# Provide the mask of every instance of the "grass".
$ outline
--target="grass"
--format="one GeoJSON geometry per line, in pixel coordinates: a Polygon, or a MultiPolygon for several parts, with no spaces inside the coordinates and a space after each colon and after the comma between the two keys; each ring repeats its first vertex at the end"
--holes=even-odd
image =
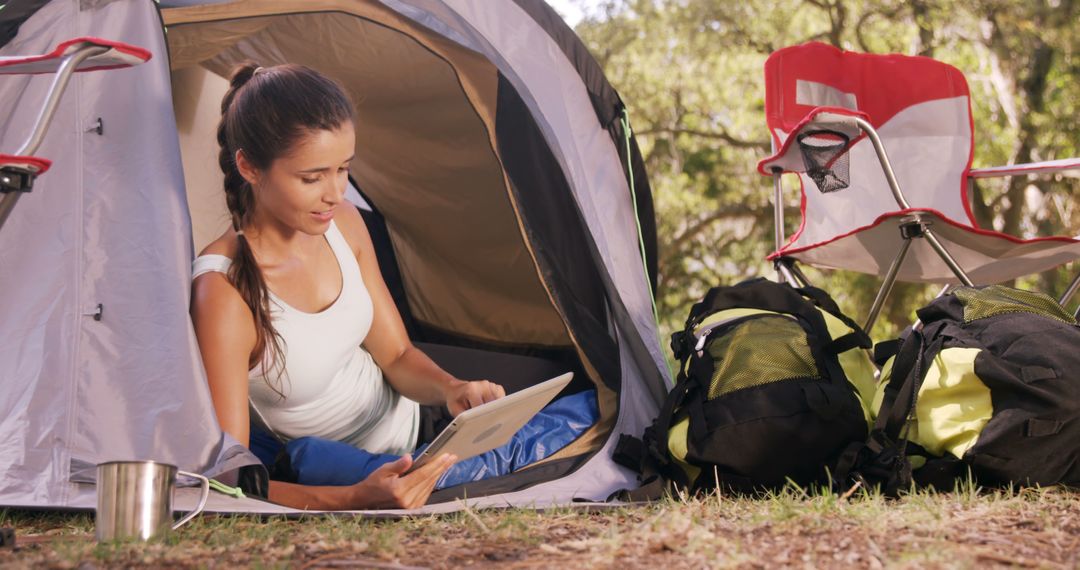
{"type": "Polygon", "coordinates": [[[849,568],[981,568],[994,565],[1046,568],[1080,568],[1080,493],[1062,489],[984,490],[968,482],[952,493],[912,492],[895,501],[864,490],[846,498],[826,490],[806,490],[791,486],[755,499],[723,495],[681,499],[671,498],[643,506],[588,512],[566,508],[538,512],[530,510],[465,510],[444,516],[386,520],[320,516],[297,520],[235,516],[202,517],[168,538],[147,543],[93,543],[93,515],[12,511],[0,512],[0,524],[17,528],[19,549],[0,551],[0,567],[53,568],[106,567],[400,568],[417,567],[454,568],[463,566],[510,568],[760,568],[764,567],[849,568]]]}

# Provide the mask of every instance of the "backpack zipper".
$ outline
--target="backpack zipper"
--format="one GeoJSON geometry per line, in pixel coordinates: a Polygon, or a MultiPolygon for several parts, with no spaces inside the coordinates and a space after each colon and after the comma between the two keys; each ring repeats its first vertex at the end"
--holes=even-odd
{"type": "Polygon", "coordinates": [[[703,356],[703,351],[709,336],[718,329],[727,325],[738,324],[738,322],[759,318],[778,316],[785,317],[798,322],[798,318],[793,315],[782,313],[759,313],[761,314],[735,316],[712,323],[695,333],[695,337],[696,341],[694,350],[699,356],[703,356]]]}

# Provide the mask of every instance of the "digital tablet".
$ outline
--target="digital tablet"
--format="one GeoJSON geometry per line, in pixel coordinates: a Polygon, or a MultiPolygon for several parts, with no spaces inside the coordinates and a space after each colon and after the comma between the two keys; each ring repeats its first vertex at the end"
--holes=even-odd
{"type": "Polygon", "coordinates": [[[571,371],[554,378],[496,400],[467,410],[458,415],[431,443],[415,460],[409,473],[444,453],[453,454],[460,460],[475,456],[506,444],[514,434],[555,397],[574,378],[571,371]]]}

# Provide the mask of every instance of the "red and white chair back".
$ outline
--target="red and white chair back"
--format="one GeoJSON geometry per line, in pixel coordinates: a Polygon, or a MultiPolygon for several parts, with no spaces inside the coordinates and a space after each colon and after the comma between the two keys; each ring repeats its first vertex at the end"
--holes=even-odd
{"type": "MultiPolygon", "coordinates": [[[[897,55],[876,55],[846,52],[825,44],[814,43],[782,49],[770,56],[765,66],[766,92],[766,118],[778,157],[793,154],[799,159],[797,147],[785,154],[784,148],[798,146],[789,137],[819,111],[859,114],[872,124],[884,143],[901,188],[911,204],[923,210],[933,210],[957,222],[974,226],[966,196],[966,176],[972,160],[972,122],[968,87],[962,73],[954,67],[928,58],[897,55]]],[[[803,197],[802,209],[805,222],[782,250],[793,252],[818,245],[875,224],[882,215],[899,210],[870,141],[863,135],[854,139],[849,148],[850,185],[842,190],[823,193],[805,172],[801,172],[803,197]]],[[[767,159],[759,167],[764,175],[778,161],[767,159]]],[[[790,164],[780,164],[787,171],[799,171],[790,164]]]]}
{"type": "MultiPolygon", "coordinates": [[[[1066,237],[1023,239],[978,228],[970,209],[967,191],[970,177],[1080,168],[1080,161],[1070,160],[1005,169],[971,170],[973,151],[973,124],[968,86],[959,69],[926,57],[853,53],[817,42],[778,50],[765,63],[766,118],[776,152],[758,164],[760,173],[776,177],[781,172],[794,172],[800,175],[802,219],[796,232],[770,258],[791,258],[819,266],[884,275],[904,242],[898,227],[912,214],[918,214],[974,283],[993,283],[1052,268],[1080,256],[1077,240],[1066,237]],[[805,157],[807,137],[823,130],[835,137],[849,137],[846,154],[816,167],[805,157]],[[868,132],[879,137],[903,197],[895,195],[868,132]],[[848,168],[848,179],[836,184],[832,171],[833,164],[848,168]],[[831,178],[823,182],[822,170],[831,178]]],[[[896,277],[904,281],[957,282],[957,275],[926,240],[916,239],[899,263],[896,277]]]]}

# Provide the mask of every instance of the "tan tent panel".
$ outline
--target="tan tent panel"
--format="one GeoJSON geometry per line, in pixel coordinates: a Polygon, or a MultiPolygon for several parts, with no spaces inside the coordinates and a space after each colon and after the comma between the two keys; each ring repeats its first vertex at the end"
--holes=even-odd
{"type": "Polygon", "coordinates": [[[507,185],[492,139],[497,84],[495,68],[482,56],[427,31],[387,9],[369,2],[339,0],[312,2],[240,2],[165,11],[179,130],[197,251],[219,235],[227,225],[215,139],[221,97],[228,84],[222,79],[236,63],[250,59],[267,66],[288,62],[306,64],[340,81],[351,93],[357,108],[357,156],[351,172],[386,220],[402,272],[413,317],[433,327],[488,342],[564,347],[572,344],[565,326],[541,283],[510,202],[507,185]],[[310,37],[335,38],[333,42],[310,42],[310,37]]]}

